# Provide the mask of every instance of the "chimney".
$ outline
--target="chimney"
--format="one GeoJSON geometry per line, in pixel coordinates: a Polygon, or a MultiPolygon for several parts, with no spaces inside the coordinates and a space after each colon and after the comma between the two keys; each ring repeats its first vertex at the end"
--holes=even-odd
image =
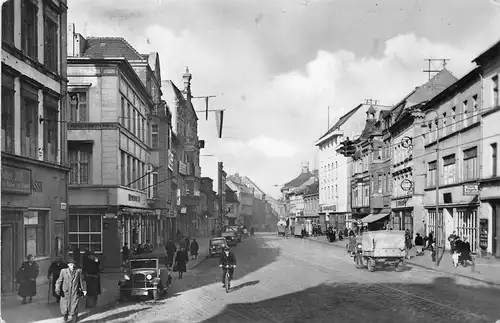
{"type": "Polygon", "coordinates": [[[185,73],[182,75],[184,86],[183,92],[186,96],[186,99],[189,100],[191,99],[191,82],[192,76],[187,66],[186,67],[185,73]]]}
{"type": "Polygon", "coordinates": [[[67,38],[68,43],[67,46],[67,56],[70,57],[79,57],[81,56],[86,45],[86,43],[85,39],[81,34],[77,33],[76,32],[74,23],[70,23],[69,25],[68,23],[67,38]]]}

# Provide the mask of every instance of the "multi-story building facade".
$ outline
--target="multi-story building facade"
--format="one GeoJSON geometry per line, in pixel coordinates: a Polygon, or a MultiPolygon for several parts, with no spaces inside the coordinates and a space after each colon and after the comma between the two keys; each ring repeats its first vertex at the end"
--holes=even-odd
{"type": "Polygon", "coordinates": [[[202,213],[203,221],[200,221],[199,228],[200,226],[200,232],[206,234],[204,235],[209,235],[215,227],[215,221],[217,215],[215,211],[215,204],[217,203],[215,193],[213,190],[213,180],[208,177],[201,177],[201,185],[200,192],[202,213]]]}
{"type": "Polygon", "coordinates": [[[500,119],[500,94],[499,96],[500,58],[499,52],[500,46],[500,42],[497,43],[478,56],[474,61],[481,68],[482,93],[480,102],[483,113],[482,117],[481,136],[482,139],[479,146],[479,156],[481,165],[480,176],[480,222],[479,235],[480,250],[497,257],[500,257],[500,164],[498,156],[498,146],[500,143],[500,132],[498,129],[498,123],[500,119]]]}
{"type": "Polygon", "coordinates": [[[455,230],[460,237],[468,237],[472,250],[476,250],[478,213],[479,202],[477,190],[471,192],[466,188],[472,184],[476,184],[479,179],[480,170],[478,148],[481,138],[480,114],[483,109],[481,105],[481,83],[480,68],[476,68],[450,86],[421,107],[421,125],[424,125],[423,137],[424,155],[418,162],[424,163],[426,170],[426,177],[424,201],[424,207],[427,212],[425,219],[426,232],[436,231],[439,240],[438,244],[450,247],[446,238],[455,230]],[[438,199],[436,201],[436,184],[439,180],[438,199]],[[436,202],[438,206],[440,215],[436,216],[436,202]],[[439,150],[439,160],[435,151],[439,150]],[[437,178],[437,171],[439,167],[439,178],[437,178]]]}
{"type": "Polygon", "coordinates": [[[393,108],[387,116],[390,126],[389,131],[392,142],[390,149],[392,165],[389,176],[394,184],[393,188],[390,208],[392,209],[389,226],[397,230],[408,230],[412,233],[419,233],[424,236],[428,233],[424,225],[425,214],[423,200],[425,185],[425,165],[419,160],[424,153],[422,137],[422,122],[419,110],[421,103],[428,101],[448,87],[458,79],[444,68],[427,82],[421,86],[417,87],[393,108]]]}
{"type": "Polygon", "coordinates": [[[254,190],[242,183],[240,175],[236,173],[227,177],[226,182],[230,189],[236,192],[239,203],[239,215],[242,219],[243,223],[248,227],[251,227],[253,222],[253,217],[254,190]]]}
{"type": "Polygon", "coordinates": [[[338,145],[348,137],[352,139],[362,131],[365,124],[365,114],[360,104],[341,117],[328,131],[314,143],[319,149],[318,157],[319,159],[319,167],[318,178],[319,182],[320,216],[320,222],[325,230],[328,223],[334,226],[340,221],[341,223],[350,222],[351,215],[350,200],[349,196],[350,190],[349,170],[351,167],[351,159],[344,156],[337,151],[338,145]]]}
{"type": "Polygon", "coordinates": [[[148,60],[122,38],[85,38],[74,32],[74,28],[71,24],[68,47],[68,87],[70,98],[70,111],[68,127],[68,148],[70,172],[69,189],[69,241],[72,246],[78,246],[81,252],[87,248],[102,256],[104,267],[117,267],[121,265],[121,248],[123,244],[144,243],[149,240],[153,245],[161,240],[159,221],[161,217],[161,212],[157,212],[147,198],[155,195],[158,187],[147,181],[151,167],[151,143],[150,120],[158,98],[153,96],[152,83],[159,83],[153,70],[160,68],[146,65],[146,73],[141,73],[139,65],[148,64],[148,60]],[[140,74],[146,75],[146,79],[141,79],[140,74]],[[131,63],[136,65],[135,70],[131,63]]]}
{"type": "MultiPolygon", "coordinates": [[[[30,254],[34,256],[42,272],[47,272],[53,257],[57,255],[66,258],[67,242],[67,188],[68,176],[66,142],[67,97],[66,58],[67,0],[35,1],[8,0],[2,2],[2,122],[1,145],[2,165],[1,218],[1,251],[2,293],[15,291],[15,274],[20,263],[30,254]]],[[[42,274],[36,283],[46,280],[42,274]]]]}
{"type": "Polygon", "coordinates": [[[194,236],[198,234],[198,218],[203,219],[201,207],[200,189],[201,183],[200,151],[204,146],[204,141],[199,140],[198,135],[198,118],[192,104],[191,84],[192,76],[187,67],[185,73],[182,75],[184,86],[182,91],[171,81],[164,82],[162,88],[167,105],[170,107],[172,115],[172,133],[175,163],[177,168],[177,173],[173,174],[174,178],[172,182],[172,190],[177,192],[177,229],[184,235],[194,236]]]}
{"type": "MultiPolygon", "coordinates": [[[[307,187],[307,189],[303,196],[304,202],[304,216],[306,219],[310,219],[308,223],[315,224],[319,224],[319,182],[315,182],[307,187]]],[[[312,227],[311,230],[312,232],[312,227]]]]}
{"type": "Polygon", "coordinates": [[[314,182],[315,180],[314,176],[309,170],[308,163],[303,163],[301,168],[301,173],[296,177],[292,180],[287,183],[280,189],[283,196],[283,204],[285,212],[285,217],[289,225],[293,225],[297,216],[297,204],[300,204],[295,194],[299,190],[314,182]]]}
{"type": "Polygon", "coordinates": [[[230,226],[233,226],[241,223],[240,212],[240,203],[238,199],[237,192],[233,190],[226,184],[225,187],[225,207],[227,210],[227,214],[224,216],[230,226]]]}

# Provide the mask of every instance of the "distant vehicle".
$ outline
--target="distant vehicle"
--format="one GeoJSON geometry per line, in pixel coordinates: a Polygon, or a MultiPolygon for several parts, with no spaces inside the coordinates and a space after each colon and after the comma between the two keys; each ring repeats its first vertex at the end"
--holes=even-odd
{"type": "Polygon", "coordinates": [[[224,228],[221,234],[221,236],[225,238],[229,246],[236,246],[238,241],[237,238],[237,232],[232,229],[232,228],[228,226],[224,228]]]}
{"type": "Polygon", "coordinates": [[[217,238],[212,238],[209,242],[209,255],[210,257],[222,255],[224,247],[228,246],[226,239],[223,237],[215,237],[217,238]]]}
{"type": "Polygon", "coordinates": [[[367,266],[369,271],[371,272],[375,271],[377,263],[390,264],[395,266],[396,271],[402,270],[402,265],[406,254],[405,245],[405,231],[399,230],[382,230],[378,231],[365,231],[357,241],[356,250],[353,257],[357,268],[363,268],[367,266]]]}
{"type": "Polygon", "coordinates": [[[242,242],[242,232],[240,227],[238,226],[232,226],[230,227],[235,233],[237,242],[242,242]]]}
{"type": "Polygon", "coordinates": [[[285,236],[286,230],[286,222],[284,221],[279,221],[277,224],[277,235],[280,236],[280,235],[285,236]]]}
{"type": "Polygon", "coordinates": [[[166,266],[166,258],[164,254],[150,253],[137,255],[129,259],[128,265],[128,269],[125,274],[123,279],[118,282],[119,288],[120,300],[126,300],[135,297],[148,296],[153,299],[157,300],[166,295],[171,284],[172,278],[166,266]]]}

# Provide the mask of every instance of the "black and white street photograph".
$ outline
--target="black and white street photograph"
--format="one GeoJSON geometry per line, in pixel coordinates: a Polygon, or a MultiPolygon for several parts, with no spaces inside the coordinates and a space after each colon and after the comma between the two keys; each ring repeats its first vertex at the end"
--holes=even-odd
{"type": "Polygon", "coordinates": [[[0,323],[331,323],[500,323],[500,95],[500,0],[1,0],[1,198],[0,323]]]}

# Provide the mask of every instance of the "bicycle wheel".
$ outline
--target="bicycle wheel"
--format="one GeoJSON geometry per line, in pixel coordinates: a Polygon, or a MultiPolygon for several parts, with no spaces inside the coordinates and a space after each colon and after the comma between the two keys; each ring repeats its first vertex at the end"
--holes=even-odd
{"type": "Polygon", "coordinates": [[[228,293],[230,288],[229,273],[227,270],[225,280],[226,280],[225,287],[226,293],[228,293]]]}

